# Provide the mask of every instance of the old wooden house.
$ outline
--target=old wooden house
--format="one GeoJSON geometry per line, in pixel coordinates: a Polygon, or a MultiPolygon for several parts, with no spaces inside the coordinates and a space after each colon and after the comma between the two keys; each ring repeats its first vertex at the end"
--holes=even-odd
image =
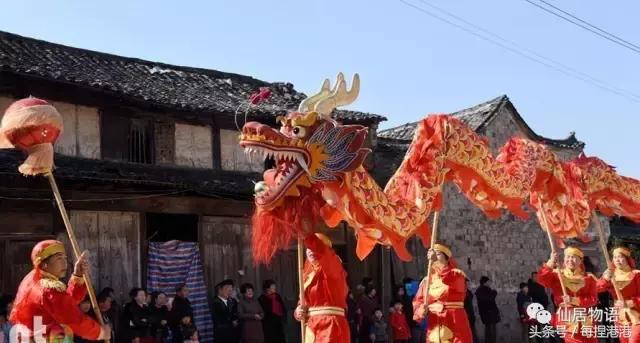
{"type": "MultiPolygon", "coordinates": [[[[198,242],[207,285],[212,289],[217,282],[229,278],[258,285],[267,277],[278,281],[281,293],[291,307],[297,300],[295,251],[282,252],[269,267],[255,267],[251,258],[249,218],[252,212],[253,180],[260,180],[264,166],[262,161],[249,161],[238,145],[238,128],[245,120],[243,113],[236,118],[237,108],[243,109],[251,93],[264,86],[271,88],[273,95],[269,100],[250,112],[249,118],[275,124],[274,116],[295,108],[305,96],[287,83],[269,83],[246,76],[210,70],[170,65],[75,48],[0,32],[0,114],[12,101],[32,95],[50,101],[64,117],[65,129],[56,146],[55,172],[81,246],[91,251],[96,288],[111,286],[116,289],[122,302],[131,287],[145,285],[148,241],[177,240],[198,242]]],[[[45,238],[65,238],[64,228],[46,181],[40,177],[25,178],[16,169],[24,156],[18,150],[0,150],[0,261],[0,293],[13,293],[21,279],[30,268],[29,253],[35,242],[45,238]]],[[[379,115],[348,111],[335,111],[335,118],[345,123],[357,123],[370,127],[372,143],[379,122],[386,119],[379,115]]],[[[343,229],[330,232],[347,265],[354,260],[345,255],[350,238],[343,229]]],[[[379,267],[372,263],[369,267],[372,271],[379,267]]]]}
{"type": "MultiPolygon", "coordinates": [[[[251,259],[249,218],[252,212],[253,180],[258,180],[264,167],[261,161],[249,162],[237,144],[237,125],[243,125],[245,115],[235,116],[252,92],[265,85],[273,90],[272,99],[249,112],[249,118],[275,125],[274,116],[296,107],[305,96],[288,83],[269,83],[246,76],[210,70],[170,65],[85,50],[0,32],[0,114],[13,100],[31,95],[52,101],[64,117],[65,129],[56,146],[56,175],[82,246],[91,250],[96,287],[113,286],[123,301],[129,288],[146,284],[147,252],[150,241],[180,240],[198,242],[208,288],[225,278],[257,284],[268,278],[276,279],[289,306],[293,306],[297,299],[295,251],[281,252],[270,266],[254,266],[251,259]]],[[[488,275],[499,292],[498,302],[503,318],[498,330],[505,342],[517,340],[520,330],[516,317],[515,295],[519,282],[525,281],[549,254],[546,237],[535,220],[522,221],[506,214],[499,220],[489,220],[452,187],[447,185],[441,221],[441,240],[452,246],[461,268],[465,270],[474,289],[481,275],[488,275]]],[[[0,261],[0,292],[14,292],[19,281],[30,267],[29,252],[35,242],[44,238],[65,237],[64,228],[45,179],[22,177],[16,169],[23,157],[20,151],[0,150],[0,261]]],[[[532,130],[505,95],[452,114],[489,139],[494,153],[511,136],[517,135],[548,144],[563,160],[577,156],[585,146],[571,133],[567,139],[548,139],[532,130]]],[[[389,298],[392,284],[400,282],[404,277],[421,278],[425,270],[425,251],[415,239],[408,244],[416,259],[402,264],[389,249],[378,248],[363,262],[355,257],[355,240],[345,225],[328,232],[347,269],[351,287],[367,275],[377,280],[385,300],[389,298]]],[[[400,164],[415,130],[416,122],[377,132],[378,124],[386,118],[379,115],[349,111],[335,111],[336,118],[345,123],[358,123],[369,127],[369,144],[374,150],[365,163],[382,187],[400,164]]],[[[584,247],[597,266],[600,256],[594,243],[584,247]]]]}

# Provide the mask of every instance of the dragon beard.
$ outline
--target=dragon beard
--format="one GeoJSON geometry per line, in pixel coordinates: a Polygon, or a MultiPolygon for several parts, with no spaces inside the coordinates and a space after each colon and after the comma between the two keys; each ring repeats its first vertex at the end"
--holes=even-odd
{"type": "Polygon", "coordinates": [[[285,197],[282,204],[272,209],[257,208],[252,218],[252,252],[254,260],[256,264],[269,264],[272,259],[278,250],[285,250],[289,248],[292,240],[302,237],[305,234],[304,225],[314,229],[320,220],[319,214],[322,203],[321,199],[319,195],[309,190],[304,190],[299,197],[285,197]]]}

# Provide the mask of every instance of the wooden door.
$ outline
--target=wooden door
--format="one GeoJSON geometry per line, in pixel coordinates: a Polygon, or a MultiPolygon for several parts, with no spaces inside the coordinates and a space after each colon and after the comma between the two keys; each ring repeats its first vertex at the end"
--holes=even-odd
{"type": "Polygon", "coordinates": [[[30,237],[10,238],[0,238],[0,256],[5,263],[0,263],[0,293],[7,294],[11,294],[15,295],[19,284],[26,274],[32,270],[32,264],[30,255],[33,248],[39,241],[53,237],[30,237]]]}
{"type": "MultiPolygon", "coordinates": [[[[141,286],[140,217],[139,213],[131,212],[105,211],[74,211],[69,215],[81,250],[88,250],[90,254],[89,258],[91,265],[91,274],[93,285],[97,292],[106,287],[113,287],[116,293],[117,301],[128,301],[128,293],[131,288],[141,286]]],[[[58,238],[64,242],[71,261],[73,261],[73,252],[67,238],[66,233],[61,233],[58,238]]]]}
{"type": "Polygon", "coordinates": [[[250,229],[248,220],[241,218],[220,217],[202,216],[201,221],[199,238],[203,266],[205,271],[205,279],[209,289],[213,289],[216,284],[225,279],[232,279],[238,284],[247,282],[256,283],[256,275],[250,256],[250,229]]]}

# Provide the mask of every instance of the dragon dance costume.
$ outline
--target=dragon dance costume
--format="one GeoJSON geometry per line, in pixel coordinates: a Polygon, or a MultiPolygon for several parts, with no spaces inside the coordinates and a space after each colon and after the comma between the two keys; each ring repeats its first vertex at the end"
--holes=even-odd
{"type": "Polygon", "coordinates": [[[464,272],[457,268],[455,261],[449,248],[441,244],[436,244],[433,249],[444,254],[449,258],[446,266],[433,266],[429,283],[428,292],[425,288],[426,284],[423,280],[413,301],[414,313],[414,320],[421,321],[427,311],[427,325],[426,342],[431,343],[469,343],[473,342],[469,322],[464,307],[464,301],[466,294],[466,278],[464,272]],[[425,310],[424,303],[425,296],[427,300],[427,305],[425,310]]]}
{"type": "Polygon", "coordinates": [[[618,319],[616,325],[619,330],[625,326],[631,326],[631,334],[629,338],[620,333],[619,338],[621,343],[636,342],[640,342],[640,271],[635,268],[635,262],[629,249],[623,247],[619,247],[613,250],[613,255],[620,254],[627,260],[627,267],[613,270],[612,280],[602,278],[597,281],[597,288],[598,292],[602,292],[609,291],[614,300],[618,300],[614,288],[614,284],[627,304],[622,311],[618,310],[618,319]]]}
{"type": "MultiPolygon", "coordinates": [[[[589,308],[595,307],[598,301],[597,296],[596,283],[596,279],[593,274],[584,272],[584,266],[582,262],[576,269],[572,270],[566,267],[559,269],[554,269],[548,262],[543,264],[538,273],[538,282],[545,287],[551,289],[554,299],[554,303],[560,304],[560,308],[552,317],[551,323],[555,326],[564,328],[565,335],[564,339],[566,343],[597,342],[595,334],[591,337],[583,335],[582,326],[594,326],[594,322],[589,312],[589,308]],[[563,291],[560,279],[561,277],[566,289],[566,293],[571,299],[569,304],[563,304],[563,291]],[[584,309],[585,316],[584,320],[579,319],[575,312],[576,307],[584,309]]],[[[580,249],[573,247],[567,247],[564,251],[564,256],[573,256],[578,257],[582,261],[584,254],[580,249]]]]}
{"type": "Polygon", "coordinates": [[[348,286],[346,280],[346,273],[342,266],[342,261],[332,249],[330,240],[326,236],[319,234],[310,234],[304,239],[305,246],[314,253],[315,261],[306,261],[303,274],[304,286],[304,302],[308,309],[308,317],[306,325],[305,343],[350,343],[350,328],[345,315],[347,304],[348,286]]]}
{"type": "Polygon", "coordinates": [[[19,287],[12,311],[9,320],[15,326],[20,326],[24,329],[28,329],[28,335],[32,339],[41,335],[46,338],[48,342],[56,342],[73,335],[77,335],[86,339],[95,340],[101,336],[101,327],[95,320],[80,311],[78,305],[86,297],[87,289],[82,278],[74,275],[66,285],[55,276],[41,269],[42,262],[56,254],[65,254],[64,246],[60,241],[52,240],[46,240],[38,243],[32,250],[31,257],[34,269],[23,279],[19,287]],[[34,318],[37,324],[37,317],[41,318],[42,327],[38,327],[34,322],[34,318]]]}

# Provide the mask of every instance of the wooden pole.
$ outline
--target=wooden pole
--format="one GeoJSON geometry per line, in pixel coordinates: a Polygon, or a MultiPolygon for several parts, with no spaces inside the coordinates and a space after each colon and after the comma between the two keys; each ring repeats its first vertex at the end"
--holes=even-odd
{"type": "MultiPolygon", "coordinates": [[[[435,244],[436,244],[439,221],[439,211],[435,211],[434,214],[432,229],[431,236],[430,246],[430,250],[433,249],[435,244]]],[[[425,306],[425,312],[427,304],[428,305],[427,301],[429,288],[430,284],[430,280],[432,268],[432,261],[430,258],[428,261],[427,272],[424,289],[425,291],[423,299],[423,302],[425,306]]]]}
{"type": "MultiPolygon", "coordinates": [[[[539,213],[542,220],[542,224],[547,234],[552,253],[557,253],[557,252],[553,238],[549,228],[545,213],[543,208],[542,203],[539,203],[539,208],[538,213],[539,213]]],[[[563,295],[563,296],[567,296],[567,294],[562,275],[561,274],[561,268],[559,268],[558,276],[560,283],[563,295]]]]}
{"type": "MultiPolygon", "coordinates": [[[[70,221],[55,179],[52,173],[49,172],[45,174],[51,186],[58,208],[63,220],[76,260],[80,258],[81,252],[73,228],[70,221]]],[[[90,276],[87,272],[84,272],[83,278],[86,285],[88,294],[90,298],[93,310],[100,325],[104,326],[104,321],[97,303],[97,300],[90,276]]],[[[108,343],[109,340],[105,341],[108,343]]]]}
{"type": "MultiPolygon", "coordinates": [[[[303,278],[304,258],[303,259],[304,254],[304,250],[303,239],[299,236],[297,243],[297,249],[298,271],[299,295],[300,302],[300,306],[305,307],[304,292],[304,282],[303,278]]],[[[306,325],[306,315],[302,317],[301,324],[301,342],[305,343],[306,325]]]]}
{"type": "MultiPolygon", "coordinates": [[[[601,250],[604,255],[606,263],[608,268],[611,269],[613,265],[604,240],[604,233],[599,219],[595,211],[592,211],[592,218],[599,236],[599,241],[601,250]]],[[[615,291],[617,300],[625,301],[620,291],[615,284],[614,276],[612,274],[612,278],[611,282],[615,291]]]]}
{"type": "MultiPolygon", "coordinates": [[[[447,156],[448,149],[447,142],[449,131],[449,126],[447,121],[445,121],[443,129],[443,138],[444,144],[443,153],[441,157],[440,172],[438,177],[440,197],[441,195],[443,198],[443,186],[445,179],[446,172],[444,168],[447,156]]],[[[430,250],[433,249],[435,244],[436,245],[439,222],[440,211],[434,211],[430,245],[430,250]]],[[[427,265],[427,273],[425,282],[426,282],[424,289],[425,291],[423,301],[425,308],[426,312],[428,303],[427,301],[429,288],[430,284],[430,280],[432,268],[432,261],[433,260],[429,259],[427,265]]]]}

